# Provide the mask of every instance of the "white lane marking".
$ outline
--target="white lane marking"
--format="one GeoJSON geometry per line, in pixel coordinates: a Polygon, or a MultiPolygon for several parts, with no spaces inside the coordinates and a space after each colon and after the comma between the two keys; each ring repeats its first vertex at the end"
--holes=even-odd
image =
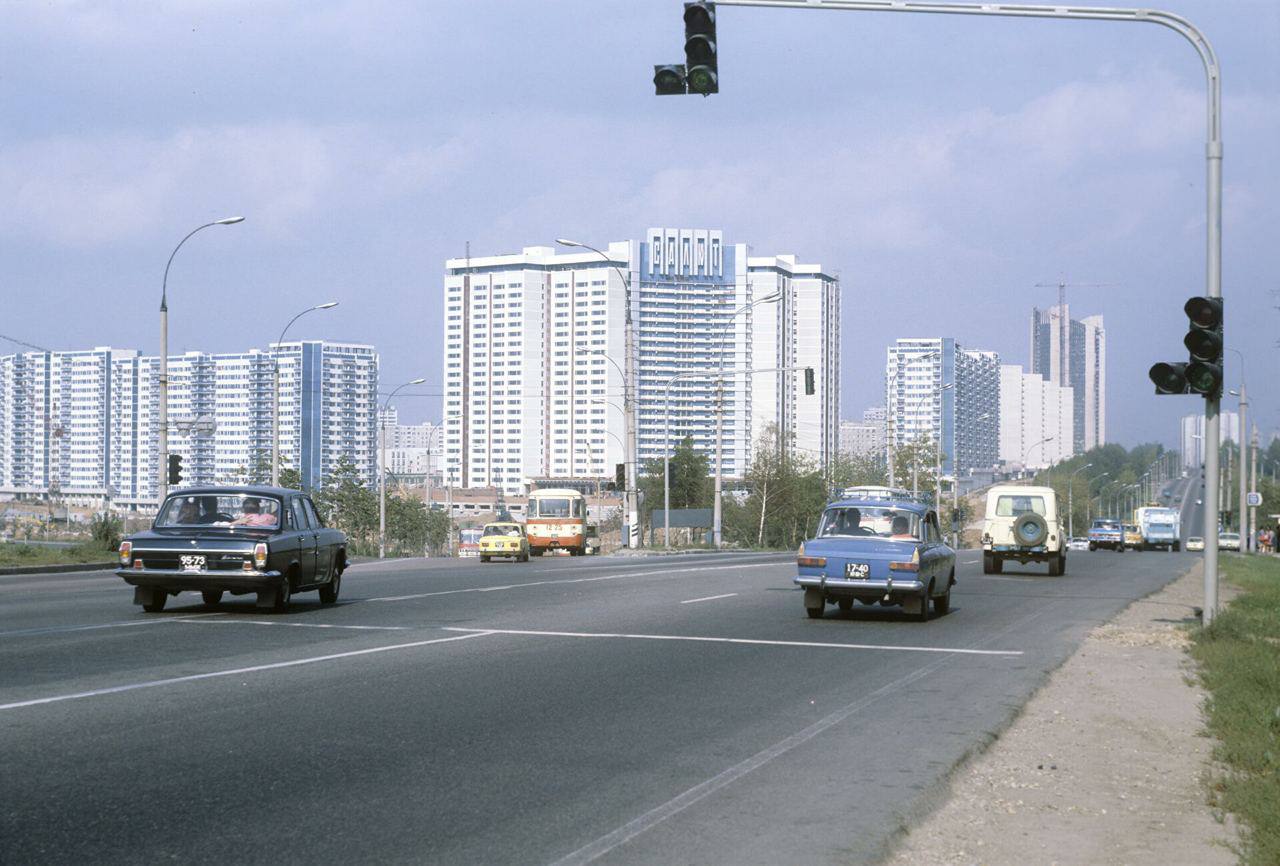
{"type": "Polygon", "coordinates": [[[679,602],[682,604],[687,604],[733,597],[738,595],[738,593],[728,593],[724,594],[686,600],[679,602]]]}
{"type": "Polygon", "coordinates": [[[397,558],[392,558],[361,562],[353,563],[346,566],[345,570],[349,570],[376,565],[384,565],[401,562],[413,561],[417,560],[428,561],[425,557],[399,557],[397,558]]]}
{"type": "Polygon", "coordinates": [[[16,630],[0,632],[0,638],[18,636],[30,636],[116,628],[121,628],[177,622],[192,620],[198,617],[207,617],[221,615],[216,612],[189,615],[179,618],[170,617],[150,618],[142,620],[123,621],[96,625],[70,626],[51,626],[16,630]]]}
{"type": "Polygon", "coordinates": [[[112,694],[141,689],[152,688],[219,677],[223,677],[298,666],[365,655],[395,651],[486,636],[492,633],[478,630],[468,634],[365,649],[267,664],[122,685],[82,692],[16,702],[0,705],[0,711],[112,694]]]}
{"type": "MultiPolygon", "coordinates": [[[[762,766],[816,737],[891,692],[895,692],[937,670],[947,663],[948,658],[941,658],[901,678],[888,683],[809,726],[689,789],[607,834],[554,862],[551,866],[578,866],[592,862],[762,766]]],[[[989,643],[1043,615],[1054,606],[1048,606],[1023,618],[979,643],[989,643]]]]}
{"type": "Polygon", "coordinates": [[[261,621],[225,618],[225,619],[177,620],[197,624],[245,624],[263,626],[281,626],[305,628],[359,630],[390,631],[403,630],[413,630],[413,627],[393,626],[347,625],[274,621],[261,621]]]}
{"type": "Polygon", "coordinates": [[[604,633],[500,629],[472,629],[461,627],[444,627],[444,630],[469,633],[476,632],[491,634],[555,637],[616,638],[665,641],[680,641],[750,645],[894,651],[997,656],[1022,656],[1024,651],[1000,650],[986,650],[944,647],[885,645],[792,641],[650,634],[604,633]]]}
{"type": "Polygon", "coordinates": [[[593,577],[544,580],[523,583],[481,587],[477,587],[365,599],[372,602],[392,602],[466,593],[502,591],[540,586],[573,584],[616,580],[631,577],[638,577],[658,575],[671,575],[696,572],[771,567],[778,567],[781,563],[759,563],[753,564],[702,567],[682,569],[667,569],[602,575],[593,577]]]}

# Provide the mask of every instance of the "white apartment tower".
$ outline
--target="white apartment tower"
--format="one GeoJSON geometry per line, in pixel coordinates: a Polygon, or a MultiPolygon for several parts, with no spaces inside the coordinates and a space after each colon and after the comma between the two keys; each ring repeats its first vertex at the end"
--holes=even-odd
{"type": "Polygon", "coordinates": [[[625,456],[624,370],[633,370],[639,463],[660,458],[686,436],[713,460],[717,405],[722,410],[722,470],[727,477],[740,477],[748,469],[753,438],[765,422],[776,423],[796,448],[810,449],[819,460],[834,451],[837,434],[839,284],[815,265],[799,264],[793,256],[749,258],[746,244],[726,245],[721,231],[653,228],[642,239],[611,243],[600,252],[529,246],[516,254],[447,260],[444,300],[445,442],[444,475],[450,484],[467,487],[497,486],[514,495],[532,478],[610,478],[625,456]],[[777,367],[814,366],[818,394],[804,396],[802,374],[777,372],[777,367]],[[625,351],[628,300],[636,355],[628,366],[625,351]],[[752,367],[772,372],[747,376],[752,367]]]}
{"type": "Polygon", "coordinates": [[[925,338],[921,339],[900,339],[887,349],[886,383],[887,439],[899,449],[922,437],[941,443],[944,473],[965,475],[973,470],[990,468],[996,464],[999,414],[999,356],[994,352],[963,349],[953,338],[925,338]]]}
{"type": "MultiPolygon", "coordinates": [[[[375,460],[378,357],[371,346],[305,341],[234,354],[187,353],[169,358],[169,451],[182,457],[182,485],[243,482],[269,471],[271,452],[273,363],[278,362],[280,375],[280,448],[283,465],[299,470],[304,487],[318,487],[341,459],[347,459],[366,480],[374,477],[375,460]]],[[[55,491],[68,500],[142,507],[156,504],[158,472],[158,358],[106,347],[76,352],[34,352],[0,357],[0,496],[43,495],[55,491]]]]}
{"type": "Polygon", "coordinates": [[[1092,316],[1079,320],[1070,319],[1069,304],[1041,310],[1033,307],[1031,322],[1031,371],[1063,388],[1072,388],[1074,401],[1073,438],[1075,453],[1082,453],[1106,443],[1106,333],[1102,316],[1092,316]]]}
{"type": "Polygon", "coordinates": [[[1000,404],[999,459],[1007,467],[1041,469],[1067,459],[1074,455],[1074,415],[1075,403],[1073,389],[1061,387],[1037,374],[1027,373],[1019,365],[1000,365],[1000,404]]]}

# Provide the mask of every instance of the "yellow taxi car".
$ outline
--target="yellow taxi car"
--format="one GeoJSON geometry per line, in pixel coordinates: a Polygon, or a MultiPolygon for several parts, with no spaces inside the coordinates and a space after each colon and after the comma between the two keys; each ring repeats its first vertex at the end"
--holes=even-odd
{"type": "Polygon", "coordinates": [[[1144,539],[1139,526],[1132,524],[1125,524],[1123,528],[1124,546],[1131,550],[1142,550],[1144,546],[1144,539]]]}
{"type": "Polygon", "coordinates": [[[523,524],[511,522],[485,524],[479,543],[479,554],[482,562],[488,562],[494,557],[511,557],[520,562],[527,562],[530,556],[528,539],[523,524]]]}

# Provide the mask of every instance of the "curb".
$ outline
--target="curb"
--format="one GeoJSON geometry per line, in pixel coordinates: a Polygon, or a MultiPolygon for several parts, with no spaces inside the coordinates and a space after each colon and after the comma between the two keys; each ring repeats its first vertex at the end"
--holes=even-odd
{"type": "Polygon", "coordinates": [[[103,562],[99,563],[83,563],[61,564],[30,566],[10,566],[0,567],[0,576],[7,575],[19,575],[70,572],[101,571],[113,570],[118,566],[113,562],[103,562]]]}

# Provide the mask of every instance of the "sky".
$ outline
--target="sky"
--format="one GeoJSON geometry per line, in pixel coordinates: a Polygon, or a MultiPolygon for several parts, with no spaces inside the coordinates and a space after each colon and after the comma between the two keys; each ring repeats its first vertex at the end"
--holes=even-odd
{"type": "MultiPolygon", "coordinates": [[[[0,8],[0,335],[59,350],[109,345],[158,352],[158,300],[167,257],[191,228],[234,214],[245,222],[201,231],[180,250],[169,273],[170,351],[232,352],[267,346],[296,312],[332,299],[340,306],[299,319],[289,337],[373,343],[381,354],[383,391],[420,376],[428,383],[396,397],[403,422],[439,419],[444,259],[507,253],[569,236],[600,247],[656,226],[718,228],[759,255],[792,253],[840,275],[843,302],[842,417],[882,403],[885,347],[893,338],[947,336],[1029,368],[1029,312],[1056,302],[1056,282],[1065,281],[1073,316],[1104,315],[1108,333],[1108,440],[1176,444],[1177,417],[1203,409],[1199,397],[1155,397],[1146,372],[1155,360],[1185,360],[1183,301],[1205,291],[1205,74],[1196,52],[1175,32],[1146,24],[720,7],[717,27],[721,92],[711,97],[653,95],[652,65],[684,61],[680,0],[521,2],[89,2],[9,3],[0,8]]],[[[1164,7],[1196,23],[1222,62],[1224,163],[1223,276],[1227,345],[1243,352],[1252,413],[1265,434],[1280,427],[1280,2],[1171,0],[1164,7]]],[[[1228,353],[1227,380],[1234,388],[1242,366],[1228,353]]],[[[0,339],[0,355],[24,348],[0,339]]]]}

